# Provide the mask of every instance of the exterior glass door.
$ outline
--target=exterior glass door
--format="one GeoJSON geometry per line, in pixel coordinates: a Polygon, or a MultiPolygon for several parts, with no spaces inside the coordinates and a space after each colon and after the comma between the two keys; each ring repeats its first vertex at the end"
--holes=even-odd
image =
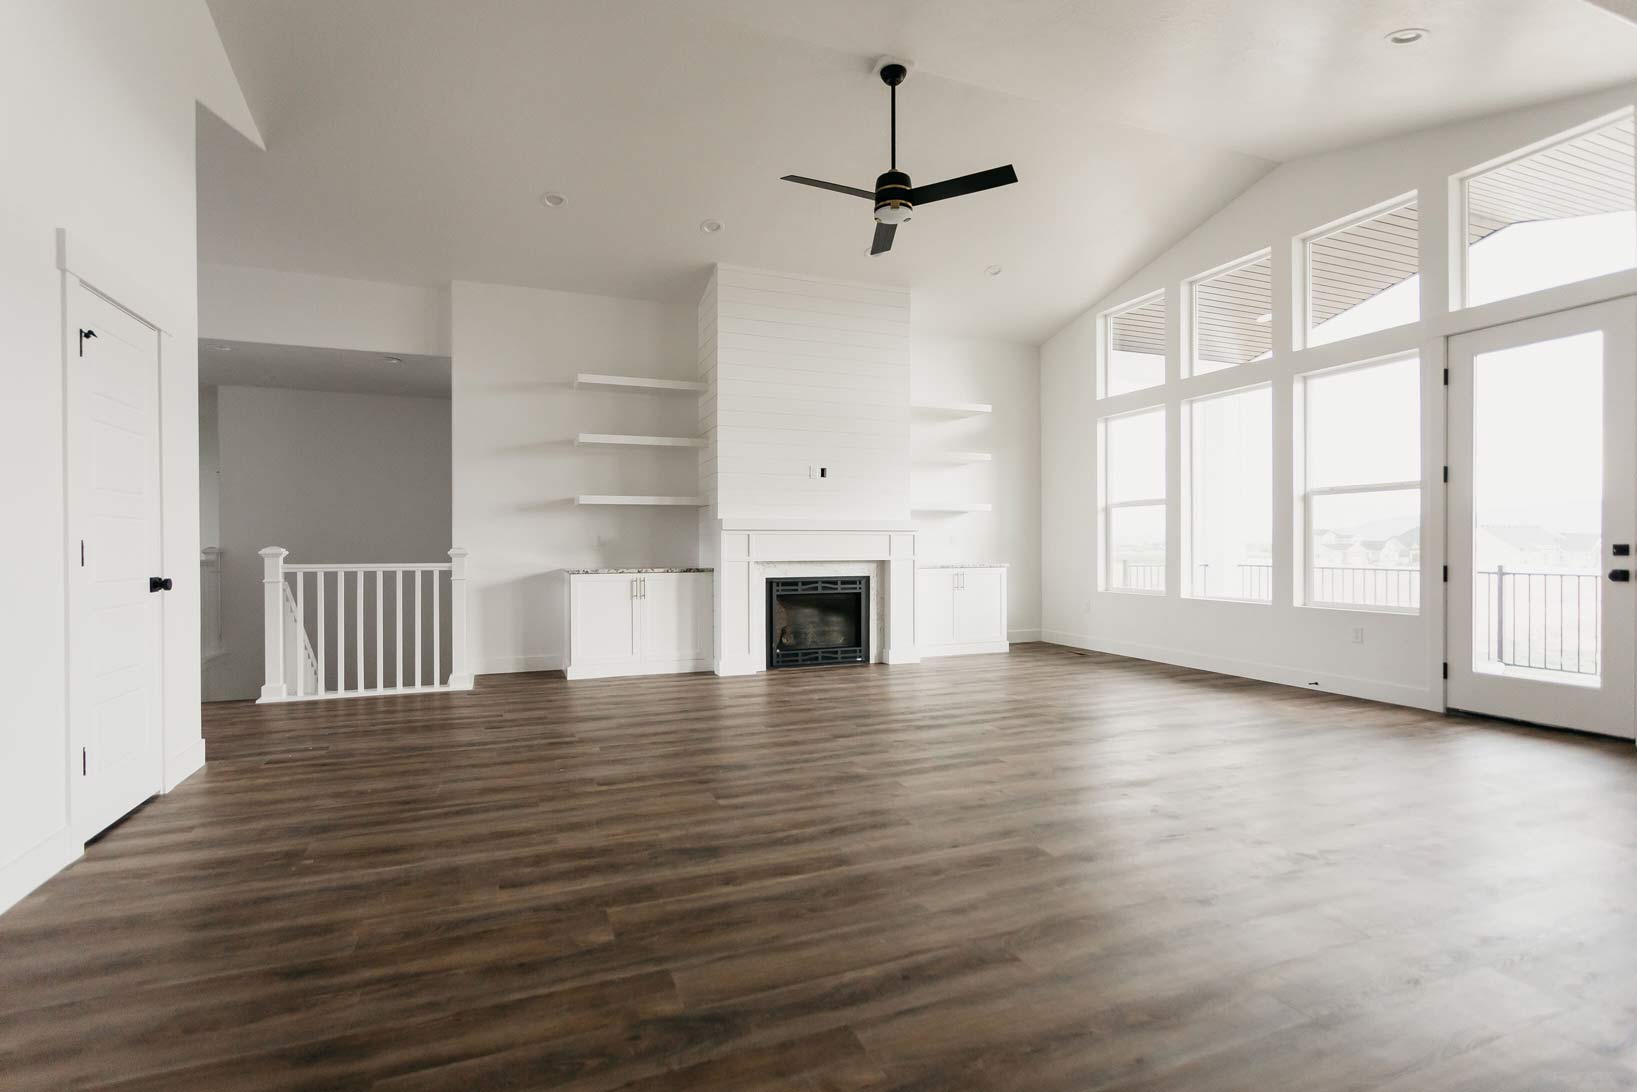
{"type": "Polygon", "coordinates": [[[1460,335],[1450,340],[1449,661],[1448,703],[1452,708],[1630,738],[1637,734],[1633,684],[1634,590],[1630,582],[1637,504],[1637,301],[1624,299],[1460,335]]]}

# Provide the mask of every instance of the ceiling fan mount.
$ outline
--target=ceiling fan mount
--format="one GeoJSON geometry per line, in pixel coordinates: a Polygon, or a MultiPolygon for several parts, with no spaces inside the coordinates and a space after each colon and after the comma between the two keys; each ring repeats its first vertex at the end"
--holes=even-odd
{"type": "Polygon", "coordinates": [[[1011,164],[916,188],[909,175],[896,167],[896,91],[910,73],[907,66],[894,60],[879,64],[877,75],[890,91],[890,128],[889,169],[877,177],[874,191],[793,175],[781,176],[784,180],[873,200],[876,225],[870,253],[873,257],[891,250],[897,226],[911,219],[915,206],[1015,183],[1017,176],[1011,164]]]}

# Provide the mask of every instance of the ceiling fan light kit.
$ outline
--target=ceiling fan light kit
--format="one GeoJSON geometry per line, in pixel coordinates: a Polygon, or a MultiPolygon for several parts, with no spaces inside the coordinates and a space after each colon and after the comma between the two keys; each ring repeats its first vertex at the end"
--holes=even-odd
{"type": "Polygon", "coordinates": [[[898,225],[910,220],[916,206],[1014,183],[1019,180],[1011,164],[919,187],[914,186],[909,175],[896,168],[896,90],[909,74],[905,65],[894,62],[882,65],[879,70],[879,78],[888,86],[891,100],[890,131],[890,169],[877,177],[875,191],[794,175],[781,176],[783,180],[868,199],[874,203],[875,229],[870,253],[877,256],[891,249],[898,225]]]}

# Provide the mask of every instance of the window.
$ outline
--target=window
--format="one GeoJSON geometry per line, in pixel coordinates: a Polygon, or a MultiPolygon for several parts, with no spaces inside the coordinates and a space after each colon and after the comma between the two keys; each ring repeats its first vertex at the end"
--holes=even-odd
{"type": "Polygon", "coordinates": [[[1637,218],[1634,182],[1633,119],[1628,117],[1463,179],[1466,236],[1465,303],[1482,304],[1637,266],[1637,218]]]}
{"type": "Polygon", "coordinates": [[[1272,300],[1270,255],[1265,253],[1224,271],[1202,277],[1192,284],[1193,323],[1192,374],[1199,375],[1266,358],[1272,350],[1272,300]]]}
{"type": "Polygon", "coordinates": [[[1105,316],[1105,344],[1103,348],[1103,396],[1107,397],[1160,385],[1165,381],[1166,310],[1163,291],[1105,316]]]}
{"type": "Polygon", "coordinates": [[[1305,513],[1305,603],[1316,606],[1333,606],[1414,612],[1420,605],[1421,428],[1419,359],[1413,356],[1310,375],[1302,379],[1297,401],[1301,411],[1305,513]]]}
{"type": "Polygon", "coordinates": [[[1166,493],[1164,409],[1157,409],[1106,419],[1102,425],[1103,541],[1103,587],[1110,590],[1161,592],[1165,591],[1166,543],[1166,493]]]}
{"type": "Polygon", "coordinates": [[[1263,386],[1189,402],[1186,406],[1188,441],[1188,541],[1187,575],[1191,596],[1269,602],[1272,597],[1272,388],[1263,386]]]}
{"type": "Polygon", "coordinates": [[[1344,225],[1307,238],[1305,245],[1307,308],[1307,345],[1320,345],[1420,320],[1419,237],[1418,205],[1413,199],[1358,216],[1344,225]]]}

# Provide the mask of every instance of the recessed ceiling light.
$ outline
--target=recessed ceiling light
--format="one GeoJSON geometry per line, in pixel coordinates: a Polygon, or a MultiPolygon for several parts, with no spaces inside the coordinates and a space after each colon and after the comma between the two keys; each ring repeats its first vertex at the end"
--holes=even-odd
{"type": "Polygon", "coordinates": [[[1259,315],[1255,320],[1256,323],[1263,324],[1270,323],[1272,319],[1272,312],[1259,315]]]}
{"type": "Polygon", "coordinates": [[[387,363],[394,364],[399,364],[403,363],[403,358],[395,355],[388,355],[383,358],[387,363]]]}
{"type": "Polygon", "coordinates": [[[561,193],[553,191],[549,191],[541,195],[540,199],[540,203],[545,206],[551,208],[558,208],[562,206],[566,203],[566,196],[561,193]]]}
{"type": "Polygon", "coordinates": [[[1406,45],[1415,43],[1424,39],[1430,33],[1426,28],[1414,27],[1407,27],[1395,30],[1386,35],[1386,39],[1391,43],[1397,45],[1406,45]]]}
{"type": "Polygon", "coordinates": [[[724,226],[720,220],[712,218],[704,219],[700,224],[700,230],[707,234],[713,234],[722,231],[724,226]]]}
{"type": "Polygon", "coordinates": [[[989,276],[994,277],[1000,275],[1003,271],[1002,265],[997,264],[992,264],[986,267],[985,271],[989,276]]]}

